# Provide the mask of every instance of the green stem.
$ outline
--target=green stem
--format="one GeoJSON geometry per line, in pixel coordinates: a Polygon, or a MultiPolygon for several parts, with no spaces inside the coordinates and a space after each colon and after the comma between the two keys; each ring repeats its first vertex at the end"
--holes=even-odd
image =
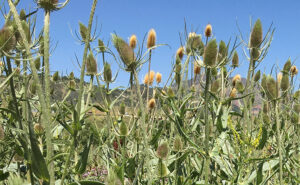
{"type": "MultiPolygon", "coordinates": [[[[45,113],[46,111],[48,115],[52,115],[51,114],[50,90],[50,76],[49,51],[49,42],[50,34],[49,36],[50,22],[50,12],[49,10],[45,10],[44,25],[44,54],[45,74],[45,100],[46,106],[45,113]]],[[[47,156],[47,161],[50,161],[53,155],[53,148],[51,140],[51,132],[52,128],[51,122],[48,122],[48,124],[46,124],[46,132],[47,138],[46,136],[47,156]]],[[[52,185],[54,185],[55,181],[54,165],[53,161],[49,163],[50,183],[52,185]]]]}
{"type": "Polygon", "coordinates": [[[85,46],[83,55],[83,59],[81,69],[80,81],[79,86],[79,93],[78,98],[77,111],[80,118],[81,110],[81,101],[83,96],[84,86],[84,81],[85,71],[87,55],[88,50],[90,45],[90,41],[91,29],[94,15],[97,3],[98,0],[93,0],[93,3],[92,8],[90,14],[88,26],[87,32],[87,36],[84,41],[85,42],[85,46]]]}
{"type": "Polygon", "coordinates": [[[61,181],[60,185],[63,185],[64,183],[65,178],[69,169],[70,161],[71,161],[71,157],[75,150],[75,140],[74,135],[73,137],[70,150],[69,155],[68,155],[64,170],[61,180],[61,181]]]}
{"type": "Polygon", "coordinates": [[[211,69],[210,68],[206,68],[206,77],[205,92],[205,154],[206,152],[205,159],[205,184],[207,185],[209,181],[209,177],[210,171],[209,166],[210,162],[209,153],[209,142],[210,130],[210,126],[208,118],[209,115],[208,112],[209,95],[208,92],[210,80],[210,73],[211,69]]]}
{"type": "Polygon", "coordinates": [[[93,88],[93,83],[94,75],[91,75],[90,80],[89,89],[88,90],[88,94],[86,102],[85,109],[87,109],[89,104],[90,99],[93,88]]]}
{"type": "Polygon", "coordinates": [[[276,124],[277,140],[278,147],[279,159],[279,175],[280,175],[279,179],[280,185],[282,185],[283,181],[283,169],[282,165],[283,167],[282,160],[282,151],[281,140],[280,123],[278,109],[278,103],[276,99],[274,102],[275,114],[276,124]]]}
{"type": "Polygon", "coordinates": [[[147,99],[146,103],[148,103],[149,99],[149,93],[150,79],[151,64],[151,60],[152,50],[150,50],[149,53],[149,61],[148,70],[148,74],[146,75],[148,75],[147,90],[147,98],[146,101],[147,99]]]}

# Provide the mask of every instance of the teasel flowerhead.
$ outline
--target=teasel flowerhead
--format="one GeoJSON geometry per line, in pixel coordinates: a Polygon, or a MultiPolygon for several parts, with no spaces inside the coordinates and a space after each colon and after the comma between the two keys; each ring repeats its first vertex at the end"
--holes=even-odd
{"type": "Polygon", "coordinates": [[[52,81],[55,82],[57,82],[59,79],[59,77],[60,79],[59,74],[57,70],[53,75],[52,77],[52,81]]]}
{"type": "Polygon", "coordinates": [[[216,93],[220,90],[221,84],[221,79],[219,78],[213,82],[211,87],[211,91],[212,93],[216,93]]]}
{"type": "Polygon", "coordinates": [[[230,93],[230,95],[229,93],[230,98],[236,98],[237,90],[236,88],[233,88],[230,93]]]}
{"type": "Polygon", "coordinates": [[[156,42],[156,33],[154,29],[152,29],[148,32],[147,47],[148,49],[154,46],[155,46],[156,42]]]}
{"type": "Polygon", "coordinates": [[[133,49],[135,49],[137,44],[137,39],[136,35],[132,35],[129,40],[129,46],[133,49]]]}
{"type": "Polygon", "coordinates": [[[219,50],[218,61],[219,63],[223,61],[226,57],[227,55],[227,47],[224,41],[222,39],[219,44],[219,50]]]}
{"type": "Polygon", "coordinates": [[[87,38],[88,32],[87,34],[88,30],[88,29],[83,23],[79,22],[79,27],[80,35],[82,39],[82,41],[85,41],[87,38]]]}
{"type": "Polygon", "coordinates": [[[263,39],[263,35],[262,26],[260,19],[258,19],[255,23],[250,36],[250,48],[259,48],[263,39]]]}
{"type": "Polygon", "coordinates": [[[75,91],[76,87],[76,83],[74,79],[70,80],[69,80],[68,84],[68,88],[72,91],[75,91]]]}
{"type": "Polygon", "coordinates": [[[145,76],[144,79],[144,84],[149,84],[151,86],[152,85],[154,81],[155,73],[154,71],[150,71],[150,75],[148,72],[145,76]]]}
{"type": "Polygon", "coordinates": [[[292,66],[291,64],[291,60],[289,58],[288,60],[285,64],[282,71],[283,74],[288,74],[289,73],[292,66]]]}
{"type": "Polygon", "coordinates": [[[243,81],[237,81],[235,85],[235,86],[239,93],[243,93],[244,91],[244,86],[242,82],[243,81]]]}
{"type": "Polygon", "coordinates": [[[34,60],[34,64],[37,71],[38,70],[39,72],[41,64],[40,61],[40,57],[39,57],[34,60]]]}
{"type": "Polygon", "coordinates": [[[207,24],[205,30],[205,36],[207,37],[211,37],[212,33],[212,28],[211,24],[207,24]]]}
{"type": "Polygon", "coordinates": [[[251,48],[250,53],[251,56],[253,60],[257,61],[259,58],[261,54],[261,53],[260,49],[256,48],[251,48]]]}
{"type": "Polygon", "coordinates": [[[218,52],[218,48],[217,44],[216,39],[212,39],[214,40],[210,40],[207,45],[204,51],[204,58],[203,56],[205,66],[208,67],[213,67],[215,66],[218,52]]]}
{"type": "Polygon", "coordinates": [[[44,132],[44,128],[40,123],[36,123],[35,125],[34,123],[34,130],[35,134],[39,135],[39,136],[43,134],[44,132]]]}
{"type": "Polygon", "coordinates": [[[188,39],[186,45],[186,52],[189,53],[192,51],[201,51],[199,50],[203,49],[204,45],[202,41],[201,35],[199,34],[194,33],[196,32],[193,32],[189,33],[188,39]]]}
{"type": "Polygon", "coordinates": [[[300,90],[298,90],[294,93],[293,97],[294,99],[299,100],[300,100],[300,90]]]}
{"type": "Polygon", "coordinates": [[[255,75],[254,78],[254,82],[258,82],[260,79],[261,74],[260,70],[258,70],[255,75]]]}
{"type": "Polygon", "coordinates": [[[121,136],[127,136],[129,132],[128,133],[128,128],[125,122],[122,120],[120,125],[119,130],[121,136]]]}
{"type": "Polygon", "coordinates": [[[160,144],[157,148],[156,153],[158,158],[161,159],[166,159],[168,155],[169,151],[169,147],[167,142],[164,142],[160,144]]]}
{"type": "Polygon", "coordinates": [[[154,98],[153,98],[149,100],[148,103],[148,108],[151,110],[155,108],[156,104],[156,102],[154,98]]]}
{"type": "Polygon", "coordinates": [[[104,81],[108,83],[112,81],[112,74],[111,67],[109,63],[105,62],[104,67],[104,81]]]}
{"type": "Polygon", "coordinates": [[[269,107],[269,103],[266,101],[264,101],[263,106],[263,113],[267,114],[269,112],[270,108],[269,107]]]}
{"type": "Polygon", "coordinates": [[[112,34],[112,39],[114,46],[117,50],[119,54],[121,59],[126,66],[128,67],[131,63],[135,61],[135,56],[132,48],[121,38],[114,34],[112,34]]]}
{"type": "Polygon", "coordinates": [[[57,5],[58,7],[58,0],[37,0],[38,5],[45,10],[52,11],[53,11],[58,9],[57,5]]]}
{"type": "Polygon", "coordinates": [[[292,77],[298,74],[298,70],[296,66],[294,65],[290,68],[290,72],[292,77]]]}
{"type": "Polygon", "coordinates": [[[120,115],[125,115],[126,111],[126,107],[124,102],[123,101],[120,105],[119,111],[120,115]]]}
{"type": "Polygon", "coordinates": [[[235,51],[232,59],[232,66],[235,68],[239,66],[239,57],[237,51],[235,51]]]}
{"type": "Polygon", "coordinates": [[[13,31],[13,27],[11,26],[4,26],[0,31],[0,49],[6,52],[8,52],[15,48],[16,44],[16,39],[13,31]]]}
{"type": "Polygon", "coordinates": [[[181,140],[180,136],[177,135],[174,140],[173,146],[173,150],[177,152],[180,152],[183,148],[183,144],[181,140]]]}
{"type": "Polygon", "coordinates": [[[156,74],[156,83],[159,84],[160,83],[162,78],[162,74],[158,72],[156,74]]]}
{"type": "Polygon", "coordinates": [[[74,73],[72,72],[71,71],[68,78],[71,80],[74,80],[74,73]]]}
{"type": "Polygon", "coordinates": [[[184,55],[184,47],[181,46],[181,47],[177,49],[176,55],[176,59],[178,57],[181,61],[184,55]]]}
{"type": "Polygon", "coordinates": [[[91,76],[92,75],[96,75],[97,73],[97,62],[92,52],[91,51],[87,57],[86,66],[86,74],[91,76]]]}
{"type": "Polygon", "coordinates": [[[280,85],[281,90],[284,91],[288,90],[289,86],[290,86],[289,79],[289,75],[285,73],[282,75],[282,79],[280,85]]]}
{"type": "Polygon", "coordinates": [[[237,81],[241,81],[241,75],[238,74],[234,76],[232,80],[232,84],[234,88],[235,86],[237,82],[237,81]]]}
{"type": "Polygon", "coordinates": [[[267,97],[271,100],[273,100],[277,98],[278,96],[278,92],[276,82],[274,78],[270,75],[269,74],[266,78],[266,89],[265,89],[267,97]]]}
{"type": "Polygon", "coordinates": [[[32,80],[29,86],[29,89],[31,94],[34,95],[36,94],[37,84],[33,81],[32,80]]]}
{"type": "Polygon", "coordinates": [[[196,75],[200,74],[201,70],[201,67],[197,61],[195,61],[194,64],[194,74],[196,75]]]}
{"type": "Polygon", "coordinates": [[[105,52],[106,50],[106,48],[103,41],[100,39],[98,39],[98,45],[99,49],[101,52],[105,52]]]}

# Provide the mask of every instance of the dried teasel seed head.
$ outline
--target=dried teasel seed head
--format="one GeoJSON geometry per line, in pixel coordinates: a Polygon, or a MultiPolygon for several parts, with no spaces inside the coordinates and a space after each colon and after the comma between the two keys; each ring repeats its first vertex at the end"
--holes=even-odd
{"type": "Polygon", "coordinates": [[[34,61],[35,67],[39,72],[41,64],[40,61],[40,57],[36,58],[34,61]]]}
{"type": "Polygon", "coordinates": [[[51,81],[56,82],[58,81],[60,77],[59,76],[59,72],[57,71],[53,74],[52,79],[53,80],[51,81]]]}
{"type": "Polygon", "coordinates": [[[0,31],[0,51],[2,50],[6,52],[8,52],[15,48],[16,44],[16,38],[14,34],[12,26],[4,26],[0,31]]]}
{"type": "Polygon", "coordinates": [[[44,132],[44,128],[40,123],[36,123],[35,125],[34,123],[34,130],[35,134],[40,135],[42,135],[44,132]]]}
{"type": "Polygon", "coordinates": [[[160,83],[162,78],[162,74],[158,72],[156,74],[156,82],[159,84],[160,83]]]}
{"type": "Polygon", "coordinates": [[[289,87],[290,86],[289,79],[289,75],[285,73],[282,75],[282,81],[281,79],[280,87],[282,91],[286,91],[289,87]]]}
{"type": "Polygon", "coordinates": [[[79,22],[79,27],[80,35],[83,41],[85,41],[87,38],[88,32],[87,34],[88,30],[87,28],[83,23],[79,22]]]}
{"type": "Polygon", "coordinates": [[[237,82],[237,81],[241,81],[241,75],[238,74],[234,76],[232,80],[232,84],[234,88],[235,86],[237,82]]]}
{"type": "Polygon", "coordinates": [[[227,55],[227,47],[224,41],[222,39],[219,44],[219,50],[218,61],[219,63],[223,61],[226,57],[227,55]]]}
{"type": "Polygon", "coordinates": [[[69,81],[68,87],[71,91],[75,91],[76,87],[76,84],[75,79],[74,81],[73,79],[69,81]]]}
{"type": "Polygon", "coordinates": [[[97,62],[92,52],[90,52],[87,58],[86,65],[86,74],[91,76],[92,75],[96,75],[97,73],[97,62]]]}
{"type": "Polygon", "coordinates": [[[22,20],[26,20],[26,13],[24,9],[23,8],[20,12],[20,19],[22,20]]]}
{"type": "Polygon", "coordinates": [[[261,72],[262,71],[258,70],[255,75],[254,78],[254,82],[258,82],[260,80],[261,72]]]}
{"type": "Polygon", "coordinates": [[[232,65],[234,68],[239,66],[239,57],[237,51],[235,51],[232,59],[232,65]]]}
{"type": "Polygon", "coordinates": [[[204,62],[205,66],[209,67],[213,67],[215,66],[218,52],[218,48],[217,44],[216,39],[212,39],[214,40],[210,40],[207,45],[204,51],[204,62]]]}
{"type": "Polygon", "coordinates": [[[127,136],[128,134],[128,128],[125,122],[123,121],[122,120],[119,128],[119,131],[121,136],[127,136]]]}
{"type": "Polygon", "coordinates": [[[206,37],[211,37],[212,33],[212,28],[211,24],[207,24],[204,32],[206,37]]]}
{"type": "Polygon", "coordinates": [[[233,88],[230,93],[229,95],[231,98],[235,98],[237,93],[237,89],[235,88],[233,88]]]}
{"type": "Polygon", "coordinates": [[[291,76],[294,76],[298,74],[298,70],[296,66],[294,64],[290,69],[291,76]]]}
{"type": "Polygon", "coordinates": [[[263,39],[263,35],[262,26],[260,19],[258,19],[255,23],[250,36],[250,48],[259,48],[263,39]]]}
{"type": "Polygon", "coordinates": [[[176,59],[178,57],[181,61],[184,55],[184,47],[181,46],[181,47],[177,49],[176,55],[176,59]]]}
{"type": "Polygon", "coordinates": [[[136,35],[132,35],[129,40],[129,45],[132,49],[136,49],[135,48],[137,44],[137,39],[136,35]]]}
{"type": "Polygon", "coordinates": [[[105,62],[104,67],[104,81],[107,82],[107,83],[112,81],[112,74],[111,67],[109,63],[105,62]]]}
{"type": "Polygon", "coordinates": [[[123,62],[127,67],[135,60],[135,56],[132,48],[121,38],[114,34],[112,34],[112,39],[114,46],[117,50],[119,54],[121,59],[123,62]]]}
{"type": "Polygon", "coordinates": [[[126,111],[126,107],[124,102],[123,101],[120,105],[119,112],[121,115],[125,115],[126,111]]]}
{"type": "Polygon", "coordinates": [[[183,148],[183,144],[181,140],[180,136],[176,136],[174,140],[173,146],[173,150],[177,152],[181,151],[183,148]]]}
{"type": "Polygon", "coordinates": [[[195,61],[194,64],[194,74],[196,75],[200,74],[201,70],[201,68],[197,61],[195,61]]]}
{"type": "Polygon", "coordinates": [[[268,75],[266,79],[266,93],[267,95],[270,100],[276,99],[278,96],[278,92],[275,79],[270,75],[268,75]]]}
{"type": "Polygon", "coordinates": [[[157,167],[157,173],[160,178],[166,177],[168,174],[168,169],[166,165],[163,161],[159,160],[157,167]]]}
{"type": "Polygon", "coordinates": [[[105,52],[106,50],[106,48],[103,41],[100,39],[98,39],[98,46],[101,52],[105,52]]]}
{"type": "Polygon", "coordinates": [[[155,73],[154,71],[150,71],[150,75],[148,72],[145,76],[144,79],[144,84],[147,84],[152,85],[154,81],[155,73]]]}
{"type": "Polygon", "coordinates": [[[168,155],[169,151],[169,147],[167,142],[164,142],[160,144],[157,148],[156,153],[158,158],[161,159],[166,159],[168,155]]]}
{"type": "Polygon", "coordinates": [[[148,32],[147,47],[148,49],[154,46],[155,46],[156,40],[156,33],[154,29],[152,29],[148,32]]]}
{"type": "Polygon", "coordinates": [[[148,107],[150,110],[154,108],[155,108],[156,104],[156,102],[154,98],[153,98],[149,100],[148,103],[148,107]]]}

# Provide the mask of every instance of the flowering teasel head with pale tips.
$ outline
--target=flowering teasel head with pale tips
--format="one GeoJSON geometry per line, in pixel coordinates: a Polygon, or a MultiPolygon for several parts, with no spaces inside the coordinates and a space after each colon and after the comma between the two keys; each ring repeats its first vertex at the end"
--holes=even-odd
{"type": "Polygon", "coordinates": [[[211,37],[212,35],[212,28],[211,24],[207,24],[205,28],[205,31],[204,32],[206,37],[211,37]]]}
{"type": "Polygon", "coordinates": [[[154,46],[155,46],[156,42],[156,33],[154,29],[151,29],[148,33],[147,43],[147,47],[148,49],[154,46]]]}
{"type": "Polygon", "coordinates": [[[129,46],[133,49],[135,49],[137,44],[137,39],[136,35],[132,35],[129,40],[129,46]]]}

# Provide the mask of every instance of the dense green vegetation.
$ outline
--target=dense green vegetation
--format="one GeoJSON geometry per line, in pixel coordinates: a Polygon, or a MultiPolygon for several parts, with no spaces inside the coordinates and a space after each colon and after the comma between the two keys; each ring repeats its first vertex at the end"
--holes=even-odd
{"type": "Polygon", "coordinates": [[[185,30],[184,45],[179,47],[175,55],[172,73],[168,76],[164,76],[151,70],[151,56],[156,54],[152,50],[159,50],[162,44],[157,44],[155,30],[151,29],[145,42],[139,42],[135,35],[131,36],[128,43],[116,34],[111,35],[112,46],[108,47],[99,39],[92,36],[93,21],[97,0],[93,0],[88,24],[79,23],[79,36],[83,45],[83,54],[80,77],[76,79],[72,71],[67,77],[60,78],[58,72],[50,75],[49,52],[50,39],[49,30],[50,19],[52,11],[61,11],[69,2],[60,3],[56,0],[36,0],[36,4],[44,13],[44,24],[42,34],[37,36],[34,15],[16,8],[20,0],[7,0],[9,8],[5,18],[5,22],[0,31],[1,82],[0,89],[0,184],[20,185],[25,184],[95,185],[102,184],[173,184],[177,185],[218,184],[300,184],[300,177],[300,127],[300,90],[295,88],[298,70],[290,58],[286,61],[283,70],[274,66],[270,74],[263,74],[256,68],[262,63],[269,50],[275,29],[269,27],[265,33],[259,18],[252,26],[249,40],[243,40],[244,37],[233,39],[226,43],[222,40],[218,42],[213,35],[212,25],[207,25],[203,35],[185,30]],[[110,88],[110,84],[116,80],[117,75],[112,74],[111,62],[118,62],[120,69],[130,73],[129,86],[124,89],[110,88]],[[239,60],[243,57],[248,60],[249,69],[247,74],[231,75],[239,66],[239,60]],[[143,82],[139,82],[138,75],[142,67],[148,70],[143,82]],[[244,49],[244,55],[236,53],[239,46],[244,49]],[[168,79],[165,84],[161,84],[162,77],[168,79]],[[85,76],[89,76],[90,82],[83,81],[85,76]],[[107,61],[108,56],[114,60],[107,61]]]}

